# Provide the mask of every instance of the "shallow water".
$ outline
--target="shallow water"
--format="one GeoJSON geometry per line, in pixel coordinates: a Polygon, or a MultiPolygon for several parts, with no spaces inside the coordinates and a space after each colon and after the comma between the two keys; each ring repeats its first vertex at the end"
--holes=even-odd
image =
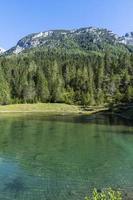
{"type": "Polygon", "coordinates": [[[7,115],[2,115],[0,118],[0,199],[4,200],[8,199],[13,200],[15,199],[20,200],[71,200],[84,199],[84,197],[93,187],[102,188],[109,187],[125,189],[126,188],[133,188],[133,126],[117,118],[101,115],[94,115],[90,117],[86,116],[77,116],[73,117],[69,116],[44,116],[40,114],[33,115],[21,115],[17,116],[7,115]]]}

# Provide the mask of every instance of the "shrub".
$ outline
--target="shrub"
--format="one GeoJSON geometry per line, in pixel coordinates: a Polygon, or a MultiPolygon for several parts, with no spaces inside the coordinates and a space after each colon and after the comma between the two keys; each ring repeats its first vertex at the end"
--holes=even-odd
{"type": "Polygon", "coordinates": [[[89,198],[89,196],[85,197],[85,200],[122,200],[122,195],[119,191],[115,191],[110,188],[107,189],[103,191],[99,192],[95,189],[94,189],[92,194],[89,198]]]}

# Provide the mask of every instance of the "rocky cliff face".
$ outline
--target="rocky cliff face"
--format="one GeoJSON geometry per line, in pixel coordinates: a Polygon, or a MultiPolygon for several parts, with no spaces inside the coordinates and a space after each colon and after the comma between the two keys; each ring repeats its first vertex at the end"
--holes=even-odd
{"type": "Polygon", "coordinates": [[[129,32],[131,33],[126,33],[125,37],[124,35],[124,40],[126,45],[130,45],[133,46],[133,32],[129,32]]]}
{"type": "Polygon", "coordinates": [[[20,53],[25,50],[37,47],[41,47],[44,46],[48,48],[57,48],[59,47],[68,49],[73,47],[83,49],[96,50],[99,48],[104,49],[107,43],[107,45],[115,45],[119,44],[128,45],[133,45],[133,32],[129,33],[128,33],[124,36],[121,37],[106,29],[95,28],[93,27],[87,27],[89,28],[84,28],[69,30],[54,30],[42,32],[31,34],[23,38],[19,41],[18,42],[16,46],[7,51],[7,53],[12,53],[16,54],[20,53]]]}

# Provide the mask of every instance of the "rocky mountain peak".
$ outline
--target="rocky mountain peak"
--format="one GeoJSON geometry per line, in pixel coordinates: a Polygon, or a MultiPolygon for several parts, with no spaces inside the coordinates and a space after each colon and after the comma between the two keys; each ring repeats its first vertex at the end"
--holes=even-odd
{"type": "Polygon", "coordinates": [[[133,44],[133,32],[128,32],[130,33],[126,33],[124,38],[125,40],[125,44],[130,45],[132,46],[133,44]]]}
{"type": "Polygon", "coordinates": [[[105,49],[104,48],[105,44],[114,46],[115,45],[120,44],[129,45],[133,45],[133,32],[129,33],[128,33],[124,36],[121,37],[109,30],[102,28],[90,27],[86,27],[84,28],[75,29],[69,30],[52,30],[36,33],[30,34],[18,41],[17,45],[7,51],[7,53],[12,54],[18,54],[27,49],[29,49],[37,47],[56,48],[64,48],[69,49],[74,48],[78,48],[86,50],[97,50],[97,48],[105,49]]]}

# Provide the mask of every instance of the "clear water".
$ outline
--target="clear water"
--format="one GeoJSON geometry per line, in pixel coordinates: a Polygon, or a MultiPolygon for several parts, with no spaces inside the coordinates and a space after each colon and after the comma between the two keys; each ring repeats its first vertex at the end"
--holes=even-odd
{"type": "Polygon", "coordinates": [[[117,188],[133,188],[133,129],[132,124],[127,124],[123,121],[108,116],[96,115],[89,117],[85,116],[79,117],[60,116],[48,117],[38,114],[39,115],[7,116],[1,116],[0,119],[0,200],[4,200],[8,199],[13,200],[15,199],[20,200],[77,200],[84,199],[84,197],[93,187],[102,188],[110,186],[117,188]]]}

